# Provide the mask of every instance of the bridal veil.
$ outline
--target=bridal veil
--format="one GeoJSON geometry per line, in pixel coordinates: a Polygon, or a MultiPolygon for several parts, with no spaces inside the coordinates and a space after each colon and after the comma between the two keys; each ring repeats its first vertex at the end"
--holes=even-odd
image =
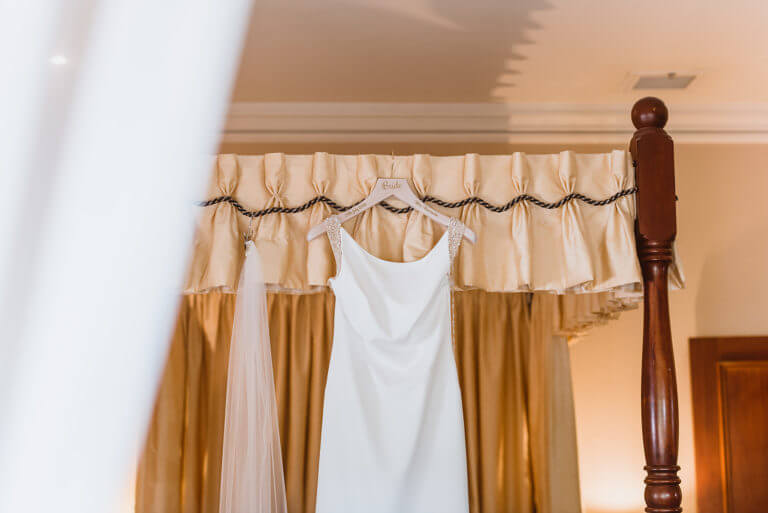
{"type": "Polygon", "coordinates": [[[252,241],[246,242],[246,256],[240,278],[229,360],[223,445],[220,503],[220,513],[286,513],[286,498],[278,424],[265,292],[259,255],[252,241]]]}

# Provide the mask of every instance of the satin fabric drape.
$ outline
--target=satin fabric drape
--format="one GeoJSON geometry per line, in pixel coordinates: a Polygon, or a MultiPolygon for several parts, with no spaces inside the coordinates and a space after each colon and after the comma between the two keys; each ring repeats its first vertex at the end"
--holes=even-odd
{"type": "MultiPolygon", "coordinates": [[[[552,339],[552,321],[532,323],[525,294],[491,293],[475,290],[454,293],[455,350],[464,410],[469,478],[470,509],[474,513],[515,512],[538,513],[574,513],[580,510],[569,362],[564,339],[552,339]],[[565,388],[556,382],[557,378],[568,382],[565,388]],[[532,327],[540,339],[531,339],[532,327]]],[[[179,318],[137,478],[136,513],[217,513],[228,356],[235,297],[230,294],[183,295],[179,318]]],[[[268,294],[268,309],[281,439],[289,513],[312,513],[314,509],[324,388],[331,348],[334,298],[330,292],[302,295],[268,294]]],[[[550,316],[550,303],[556,296],[535,297],[532,308],[550,316]]]]}
{"type": "MultiPolygon", "coordinates": [[[[209,189],[204,200],[220,200],[201,208],[194,250],[184,290],[188,294],[220,289],[235,292],[243,255],[241,234],[248,229],[263,259],[265,282],[279,290],[308,292],[325,285],[334,272],[334,259],[325,236],[306,242],[306,232],[335,211],[321,200],[298,212],[269,214],[253,219],[241,215],[229,199],[250,210],[300,206],[321,195],[347,206],[367,197],[379,177],[407,178],[417,194],[454,202],[475,196],[499,206],[525,194],[553,204],[575,193],[600,201],[620,194],[608,204],[594,205],[577,198],[550,210],[524,200],[499,213],[472,202],[453,209],[432,204],[433,208],[461,220],[479,235],[476,244],[461,244],[452,277],[455,288],[505,292],[603,292],[584,301],[591,309],[577,307],[571,311],[588,314],[575,322],[583,327],[595,322],[594,307],[612,316],[639,302],[641,277],[635,241],[634,169],[627,151],[615,150],[608,153],[582,154],[569,151],[548,155],[533,154],[436,156],[420,154],[407,156],[314,154],[218,155],[214,163],[209,189]]],[[[344,226],[365,250],[389,261],[411,261],[421,258],[437,241],[444,229],[419,213],[394,214],[378,206],[361,214],[344,226]]],[[[676,257],[670,268],[670,285],[682,287],[683,277],[676,257]]]]}

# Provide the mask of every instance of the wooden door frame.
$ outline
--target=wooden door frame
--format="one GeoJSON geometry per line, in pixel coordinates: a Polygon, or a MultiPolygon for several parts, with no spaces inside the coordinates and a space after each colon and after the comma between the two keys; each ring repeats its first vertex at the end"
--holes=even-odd
{"type": "Polygon", "coordinates": [[[758,361],[768,359],[768,337],[694,337],[689,340],[691,378],[692,393],[697,496],[700,513],[726,513],[725,501],[724,474],[727,470],[721,465],[723,450],[722,443],[723,437],[720,415],[720,401],[697,401],[697,398],[720,397],[718,374],[721,363],[758,361]]]}

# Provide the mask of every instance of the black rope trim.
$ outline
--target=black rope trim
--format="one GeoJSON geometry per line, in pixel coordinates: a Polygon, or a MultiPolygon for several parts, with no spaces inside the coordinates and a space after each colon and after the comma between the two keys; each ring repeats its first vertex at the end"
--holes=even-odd
{"type": "MultiPolygon", "coordinates": [[[[470,197],[454,202],[448,202],[428,195],[421,198],[425,203],[432,203],[447,208],[457,208],[471,204],[477,204],[491,211],[499,213],[507,211],[517,204],[523,202],[529,202],[539,207],[547,209],[557,209],[574,200],[579,200],[587,204],[595,206],[604,206],[615,202],[623,197],[637,193],[637,187],[632,187],[618,192],[608,198],[601,200],[596,200],[579,193],[572,193],[567,195],[555,202],[546,202],[528,194],[522,194],[503,205],[497,206],[479,197],[470,197]]],[[[248,210],[231,196],[222,196],[197,203],[203,208],[221,203],[229,203],[239,212],[246,217],[255,218],[277,213],[288,214],[298,213],[306,210],[318,203],[324,203],[337,212],[343,212],[360,204],[363,200],[347,206],[341,205],[324,195],[320,195],[299,206],[293,207],[272,207],[265,209],[253,211],[248,210]]],[[[385,202],[381,202],[380,205],[390,212],[398,214],[404,214],[414,210],[410,206],[399,208],[393,206],[385,202]]]]}

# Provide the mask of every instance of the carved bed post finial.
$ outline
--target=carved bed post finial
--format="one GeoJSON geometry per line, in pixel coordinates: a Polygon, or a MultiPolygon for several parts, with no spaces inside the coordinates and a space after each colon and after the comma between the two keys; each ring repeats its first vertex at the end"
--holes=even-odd
{"type": "Polygon", "coordinates": [[[668,118],[667,108],[660,99],[647,97],[637,101],[632,110],[632,121],[637,129],[630,144],[630,149],[635,165],[637,218],[636,231],[638,254],[643,275],[644,293],[644,316],[641,396],[643,438],[646,462],[645,497],[646,511],[650,513],[676,513],[682,511],[680,481],[678,474],[678,401],[668,302],[668,269],[672,259],[672,246],[676,233],[676,228],[673,141],[663,129],[668,118]]]}

